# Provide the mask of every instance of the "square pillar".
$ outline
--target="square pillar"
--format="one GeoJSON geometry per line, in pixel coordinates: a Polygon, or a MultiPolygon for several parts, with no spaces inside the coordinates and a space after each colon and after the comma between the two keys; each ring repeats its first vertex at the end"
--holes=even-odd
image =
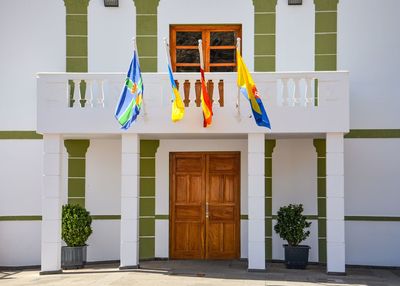
{"type": "Polygon", "coordinates": [[[344,140],[343,133],[327,133],[326,138],[326,180],[327,202],[327,272],[333,274],[345,274],[345,235],[344,212],[344,140]]]}
{"type": "Polygon", "coordinates": [[[248,271],[265,271],[266,267],[265,256],[265,193],[264,156],[265,158],[264,152],[265,138],[264,134],[248,134],[248,271]]]}
{"type": "Polygon", "coordinates": [[[45,134],[43,137],[44,150],[43,157],[43,174],[42,197],[42,212],[41,235],[41,270],[40,274],[46,274],[61,273],[61,197],[61,164],[63,143],[61,135],[49,135],[45,134]]]}
{"type": "Polygon", "coordinates": [[[138,201],[139,193],[139,144],[140,146],[139,137],[137,134],[122,134],[121,163],[121,212],[120,229],[121,233],[120,240],[120,269],[138,268],[139,262],[139,252],[138,223],[139,205],[138,201]]]}

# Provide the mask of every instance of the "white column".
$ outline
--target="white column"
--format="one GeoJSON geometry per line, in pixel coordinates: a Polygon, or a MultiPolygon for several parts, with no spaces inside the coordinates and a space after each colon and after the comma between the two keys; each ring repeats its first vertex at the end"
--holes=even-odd
{"type": "Polygon", "coordinates": [[[48,274],[61,272],[61,168],[62,138],[60,135],[45,135],[43,137],[44,150],[43,159],[43,174],[42,197],[42,212],[41,245],[41,270],[40,274],[48,274]]]}
{"type": "Polygon", "coordinates": [[[265,138],[264,134],[248,134],[248,267],[249,271],[263,271],[266,269],[265,256],[265,202],[264,156],[264,152],[265,138]]]}
{"type": "Polygon", "coordinates": [[[138,200],[139,194],[139,144],[140,146],[139,137],[137,134],[122,134],[121,187],[121,217],[120,226],[121,230],[120,255],[120,269],[134,268],[138,268],[139,260],[139,249],[138,228],[139,206],[138,200]]]}
{"type": "Polygon", "coordinates": [[[326,138],[326,156],[327,208],[327,273],[345,273],[345,236],[344,213],[344,142],[343,133],[327,133],[326,138]]]}

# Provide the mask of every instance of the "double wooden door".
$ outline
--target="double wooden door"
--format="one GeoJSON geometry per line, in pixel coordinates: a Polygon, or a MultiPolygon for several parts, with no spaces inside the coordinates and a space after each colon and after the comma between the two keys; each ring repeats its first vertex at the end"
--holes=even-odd
{"type": "Polygon", "coordinates": [[[240,252],[240,152],[222,152],[220,153],[170,153],[170,173],[171,177],[170,192],[170,258],[175,259],[232,259],[239,258],[240,252]]]}

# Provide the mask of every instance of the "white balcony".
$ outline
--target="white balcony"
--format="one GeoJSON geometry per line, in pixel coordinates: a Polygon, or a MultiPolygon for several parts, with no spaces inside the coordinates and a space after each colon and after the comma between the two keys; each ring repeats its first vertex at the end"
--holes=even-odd
{"type": "Polygon", "coordinates": [[[256,72],[252,74],[272,125],[271,130],[256,125],[251,113],[249,103],[241,94],[238,98],[238,89],[236,83],[236,73],[206,73],[205,77],[209,82],[209,91],[213,99],[213,124],[207,128],[202,127],[202,112],[199,99],[199,83],[195,84],[201,76],[197,73],[176,73],[175,78],[179,83],[179,89],[186,106],[184,120],[174,123],[170,120],[171,108],[171,87],[167,73],[143,73],[144,93],[144,107],[136,121],[128,131],[121,130],[117,121],[114,117],[114,111],[125,80],[125,74],[119,73],[39,73],[37,79],[37,129],[39,133],[78,134],[117,134],[126,132],[144,134],[177,134],[181,133],[192,134],[234,134],[257,133],[286,134],[318,134],[330,132],[349,132],[349,85],[347,72],[304,72],[276,73],[256,72]],[[81,90],[72,88],[71,81],[76,86],[81,86],[81,90]]]}

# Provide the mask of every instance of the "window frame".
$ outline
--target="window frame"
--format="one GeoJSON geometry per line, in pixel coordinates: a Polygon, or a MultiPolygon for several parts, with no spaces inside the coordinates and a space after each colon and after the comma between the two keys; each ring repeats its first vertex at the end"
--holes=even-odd
{"type": "Polygon", "coordinates": [[[237,47],[235,46],[210,46],[210,38],[211,32],[236,32],[237,37],[242,38],[242,24],[226,24],[204,25],[200,24],[194,25],[176,24],[170,24],[170,41],[171,63],[173,71],[176,72],[177,66],[187,66],[196,67],[200,66],[200,63],[196,64],[192,63],[176,63],[176,53],[177,49],[198,49],[198,45],[194,46],[176,46],[176,32],[201,32],[202,34],[203,51],[204,59],[204,72],[210,72],[210,67],[229,66],[233,66],[236,72],[236,58],[234,58],[234,63],[210,63],[210,50],[227,49],[232,49],[237,47]]]}

